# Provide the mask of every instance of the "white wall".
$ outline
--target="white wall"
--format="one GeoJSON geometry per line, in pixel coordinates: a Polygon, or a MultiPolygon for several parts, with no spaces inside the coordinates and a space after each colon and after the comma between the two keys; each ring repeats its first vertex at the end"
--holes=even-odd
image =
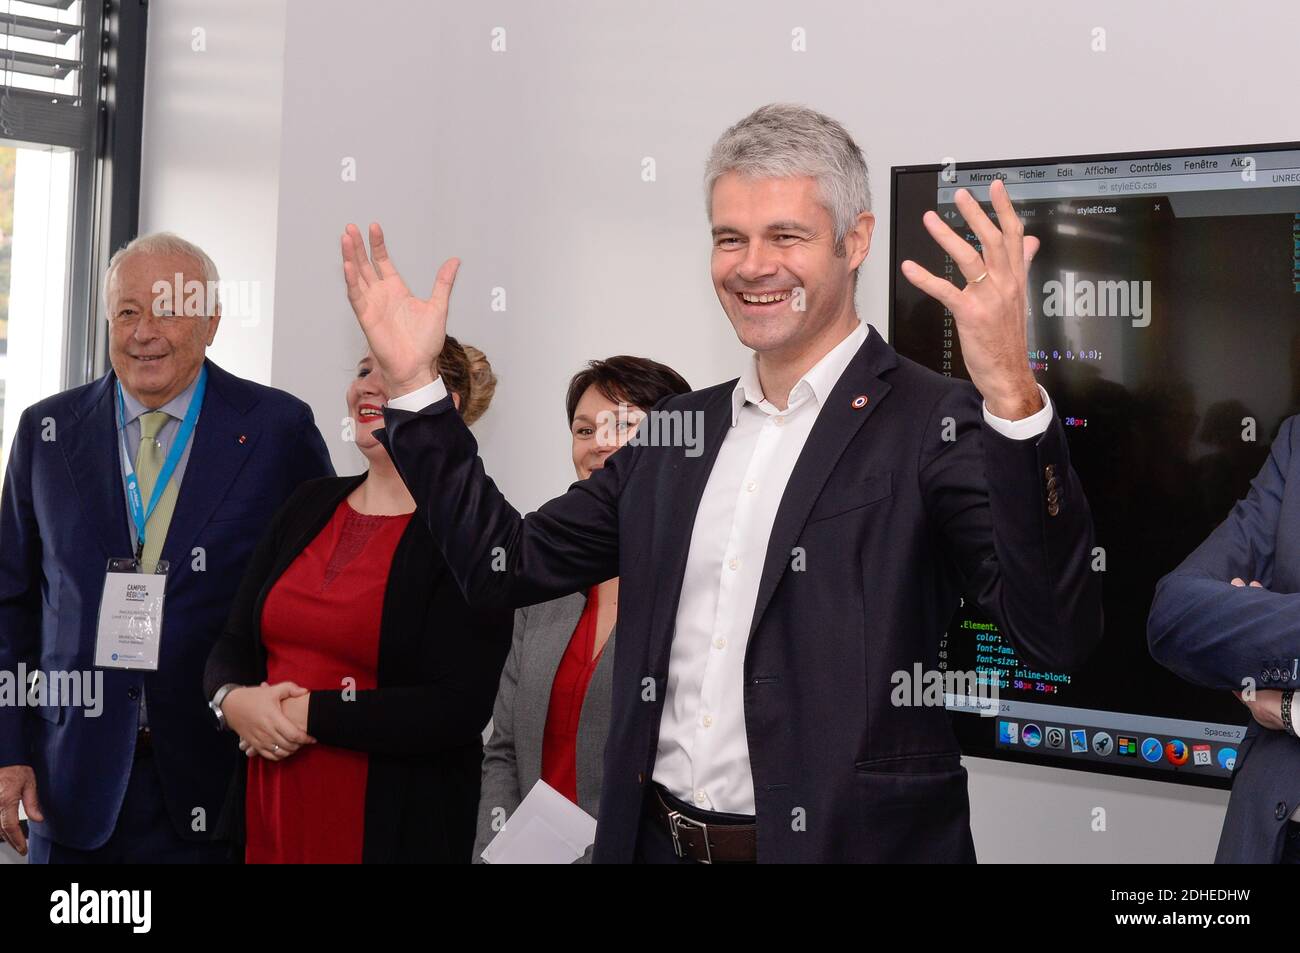
{"type": "MultiPolygon", "coordinates": [[[[845,122],[867,152],[880,225],[858,296],[863,317],[883,328],[887,298],[889,167],[896,164],[1257,142],[1295,138],[1292,47],[1300,17],[1286,0],[1240,8],[1199,0],[1066,4],[945,2],[692,2],[400,3],[395,0],[293,0],[283,23],[283,71],[275,16],[262,30],[223,30],[265,15],[262,1],[223,2],[219,18],[192,0],[155,0],[152,9],[146,219],[150,226],[206,233],[220,265],[272,276],[276,298],[270,380],[311,400],[341,472],[360,468],[340,434],[344,388],[361,346],[337,275],[338,236],[346,221],[383,221],[398,265],[415,288],[428,288],[439,261],[455,253],[465,261],[453,300],[452,333],[485,349],[501,377],[496,403],[477,429],[489,471],[520,508],[533,508],[572,480],[562,410],[563,384],[585,359],[628,351],[667,361],[699,387],[736,375],[742,355],[708,283],[708,232],[699,181],[708,147],[724,127],[766,101],[806,102],[845,122]],[[207,61],[188,52],[188,28],[211,19],[207,61]],[[207,156],[192,139],[200,129],[216,138],[220,157],[207,156]],[[507,53],[490,52],[492,28],[506,28],[507,53]],[[491,288],[506,288],[508,311],[490,311],[491,288]],[[809,52],[791,52],[791,30],[805,28],[809,52]],[[171,78],[183,80],[184,105],[167,102],[171,78]],[[640,181],[646,156],[657,160],[657,182],[640,181]],[[1091,51],[1095,27],[1105,28],[1107,52],[1091,51]],[[356,162],[356,181],[342,180],[347,158],[356,162]],[[211,59],[212,37],[221,35],[220,60],[211,59]]],[[[976,845],[983,860],[1210,860],[1226,800],[1223,793],[971,760],[976,845]],[[1091,831],[1094,807],[1106,808],[1107,832],[1091,831]]],[[[252,377],[265,371],[266,320],[229,360],[252,377]]]]}
{"type": "Polygon", "coordinates": [[[272,339],[278,230],[276,212],[281,179],[280,156],[283,54],[287,0],[162,0],[149,5],[146,90],[141,181],[140,232],[171,230],[202,246],[216,262],[223,282],[238,282],[234,295],[227,292],[222,324],[210,355],[221,365],[248,378],[270,384],[272,376],[272,339]]]}

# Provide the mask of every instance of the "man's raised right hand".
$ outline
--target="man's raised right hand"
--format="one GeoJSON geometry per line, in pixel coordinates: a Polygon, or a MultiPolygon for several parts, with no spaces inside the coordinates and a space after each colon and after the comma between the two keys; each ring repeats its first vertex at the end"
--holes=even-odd
{"type": "Polygon", "coordinates": [[[392,396],[404,395],[432,382],[436,378],[435,364],[445,341],[449,300],[459,264],[456,258],[448,259],[439,269],[431,295],[428,299],[420,299],[413,295],[390,260],[381,227],[372,222],[369,228],[369,256],[359,229],[353,224],[348,225],[341,239],[343,268],[348,297],[372,352],[389,385],[392,396]]]}

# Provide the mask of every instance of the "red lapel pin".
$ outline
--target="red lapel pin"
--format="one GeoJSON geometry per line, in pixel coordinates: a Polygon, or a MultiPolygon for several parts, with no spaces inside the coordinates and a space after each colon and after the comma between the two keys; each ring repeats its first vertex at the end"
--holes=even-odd
{"type": "Polygon", "coordinates": [[[867,405],[868,401],[867,395],[863,394],[864,395],[859,395],[852,400],[851,405],[854,409],[861,409],[867,405]]]}
{"type": "Polygon", "coordinates": [[[241,434],[238,438],[239,445],[245,444],[247,439],[246,435],[241,434]]]}

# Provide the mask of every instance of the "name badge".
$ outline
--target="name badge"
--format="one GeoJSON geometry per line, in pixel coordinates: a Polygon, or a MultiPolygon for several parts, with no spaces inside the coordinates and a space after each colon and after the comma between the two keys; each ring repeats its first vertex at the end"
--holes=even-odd
{"type": "Polygon", "coordinates": [[[96,667],[149,671],[157,671],[168,563],[160,560],[153,574],[142,572],[138,561],[133,558],[109,559],[100,605],[95,656],[96,667]]]}

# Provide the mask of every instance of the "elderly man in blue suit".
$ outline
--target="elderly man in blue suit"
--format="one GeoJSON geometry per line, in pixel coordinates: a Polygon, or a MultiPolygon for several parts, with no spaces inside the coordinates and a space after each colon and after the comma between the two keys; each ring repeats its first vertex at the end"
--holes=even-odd
{"type": "Polygon", "coordinates": [[[248,556],[279,505],[305,480],[334,473],[308,405],[286,393],[232,376],[204,357],[221,321],[216,267],[201,248],[163,232],[138,238],[112,257],[105,278],[112,371],[98,380],[42,400],[23,412],[12,446],[0,506],[0,674],[22,675],[18,698],[0,707],[0,832],[34,862],[222,862],[230,853],[212,834],[238,755],[233,734],[220,732],[201,687],[205,659],[218,636],[248,556]],[[109,627],[101,622],[101,600],[112,601],[106,582],[110,559],[142,581],[165,574],[164,608],[156,647],[127,668],[103,646],[109,627]],[[18,824],[19,801],[32,821],[27,836],[18,824]],[[81,699],[66,688],[78,682],[90,688],[81,699]]]}
{"type": "Polygon", "coordinates": [[[1293,705],[1293,694],[1300,686],[1300,446],[1300,417],[1286,419],[1246,497],[1190,556],[1158,584],[1148,622],[1148,641],[1154,659],[1192,683],[1235,693],[1253,716],[1236,756],[1233,787],[1215,861],[1222,863],[1300,863],[1300,706],[1293,705]]]}

